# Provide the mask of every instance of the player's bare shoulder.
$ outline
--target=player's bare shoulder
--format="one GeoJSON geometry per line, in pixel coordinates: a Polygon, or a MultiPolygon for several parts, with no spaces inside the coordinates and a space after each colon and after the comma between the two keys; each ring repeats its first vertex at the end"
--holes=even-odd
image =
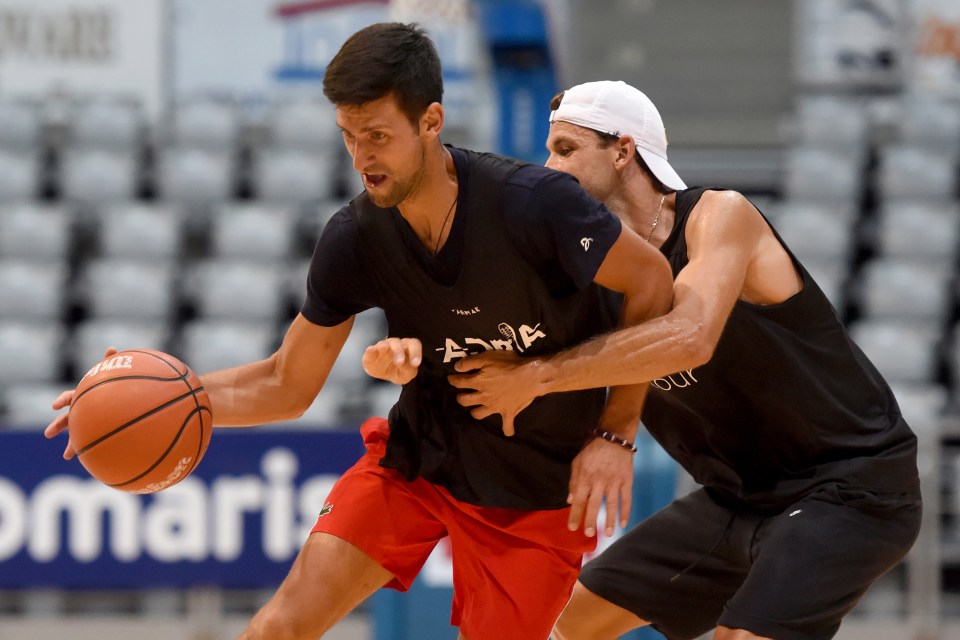
{"type": "Polygon", "coordinates": [[[769,233],[769,227],[755,206],[742,193],[732,190],[705,190],[691,212],[687,225],[687,238],[690,245],[696,240],[723,237],[727,238],[736,237],[747,239],[751,242],[757,242],[765,231],[769,233]]]}

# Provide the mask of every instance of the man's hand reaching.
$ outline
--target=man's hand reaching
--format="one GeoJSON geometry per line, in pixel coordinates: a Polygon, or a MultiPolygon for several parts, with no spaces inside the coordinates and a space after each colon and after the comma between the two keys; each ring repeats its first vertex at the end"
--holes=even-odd
{"type": "Polygon", "coordinates": [[[362,365],[365,372],[372,377],[384,380],[401,385],[408,383],[416,377],[422,358],[422,344],[417,338],[399,338],[391,337],[380,341],[366,349],[362,357],[362,365]]]}
{"type": "Polygon", "coordinates": [[[455,364],[456,374],[448,376],[450,384],[464,391],[458,395],[458,402],[465,407],[471,408],[473,418],[482,419],[495,414],[500,414],[503,422],[503,433],[507,436],[513,436],[515,432],[514,421],[516,416],[538,396],[536,374],[540,362],[533,359],[522,359],[512,351],[489,351],[460,360],[455,364]]]}

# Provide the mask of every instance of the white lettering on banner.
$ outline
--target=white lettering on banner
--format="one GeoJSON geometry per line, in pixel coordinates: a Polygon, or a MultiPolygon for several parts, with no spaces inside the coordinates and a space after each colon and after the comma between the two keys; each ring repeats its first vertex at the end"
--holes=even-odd
{"type": "Polygon", "coordinates": [[[207,521],[208,505],[209,498],[203,483],[195,478],[188,477],[175,487],[165,492],[156,494],[154,501],[143,516],[143,544],[148,554],[160,561],[168,562],[183,561],[202,561],[208,554],[207,542],[209,525],[207,521]]]}
{"type": "Polygon", "coordinates": [[[106,552],[120,562],[132,562],[144,555],[161,562],[214,560],[231,562],[250,549],[244,547],[244,520],[256,516],[262,523],[262,553],[271,561],[284,562],[294,557],[316,520],[320,508],[338,476],[330,473],[307,478],[299,487],[293,483],[299,468],[298,457],[289,448],[277,447],[266,452],[261,460],[261,475],[223,476],[214,479],[209,488],[199,477],[191,477],[143,502],[137,496],[112,489],[95,480],[63,475],[46,478],[28,495],[10,479],[0,476],[0,562],[25,551],[35,562],[54,562],[64,547],[72,559],[91,563],[106,552]]]}
{"type": "Polygon", "coordinates": [[[17,485],[5,478],[0,477],[0,563],[19,552],[26,537],[27,523],[26,497],[17,485]]]}
{"type": "Polygon", "coordinates": [[[114,15],[106,7],[68,8],[58,12],[35,10],[24,7],[0,9],[0,59],[15,57],[35,61],[39,60],[65,62],[106,62],[113,56],[114,38],[114,15]]]}
{"type": "Polygon", "coordinates": [[[41,563],[53,560],[60,551],[61,516],[66,516],[70,530],[68,545],[70,554],[79,561],[89,562],[101,554],[103,542],[103,515],[109,512],[111,552],[120,561],[133,561],[140,553],[140,546],[137,540],[137,524],[140,513],[139,504],[133,496],[110,488],[96,481],[87,481],[66,475],[42,481],[31,497],[29,554],[41,563]]]}
{"type": "Polygon", "coordinates": [[[164,105],[168,103],[166,45],[174,36],[166,10],[170,0],[0,0],[0,82],[5,98],[46,100],[52,95],[84,98],[104,94],[139,103],[145,117],[151,121],[160,117],[164,105]]]}

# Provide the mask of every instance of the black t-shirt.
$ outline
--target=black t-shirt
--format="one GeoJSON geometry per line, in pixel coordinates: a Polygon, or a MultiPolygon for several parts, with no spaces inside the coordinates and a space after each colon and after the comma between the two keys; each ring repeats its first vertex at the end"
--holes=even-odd
{"type": "MultiPolygon", "coordinates": [[[[536,165],[523,165],[509,178],[505,186],[504,217],[511,240],[557,297],[585,288],[592,280],[607,251],[619,235],[621,228],[620,220],[587,194],[573,176],[536,165]],[[589,243],[590,251],[584,249],[583,243],[589,243]]],[[[301,311],[308,320],[321,326],[334,326],[367,309],[381,306],[362,252],[356,221],[347,205],[338,211],[327,224],[317,244],[308,274],[307,297],[301,311]]],[[[436,256],[430,255],[395,208],[390,210],[399,232],[420,263],[440,283],[451,284],[461,261],[468,210],[458,206],[447,241],[436,256]]],[[[461,202],[467,197],[465,186],[466,156],[462,150],[447,146],[453,156],[461,189],[457,200],[461,202]]]]}
{"type": "Polygon", "coordinates": [[[436,257],[429,254],[396,210],[378,208],[362,193],[332,219],[319,240],[308,278],[308,298],[302,310],[306,319],[321,325],[332,326],[369,307],[384,308],[390,336],[418,338],[423,344],[423,361],[414,380],[405,385],[389,416],[390,435],[381,465],[398,471],[409,480],[420,477],[446,488],[456,499],[482,506],[525,509],[565,508],[571,461],[581,449],[604,409],[604,388],[552,394],[537,399],[516,418],[516,436],[503,436],[499,415],[477,421],[457,400],[458,390],[446,380],[458,359],[487,350],[512,350],[524,357],[551,354],[614,328],[617,315],[616,297],[591,281],[622,229],[619,220],[585,193],[571,176],[498,156],[452,149],[460,192],[448,242],[436,257]]]}
{"type": "MultiPolygon", "coordinates": [[[[780,304],[762,305],[736,301],[710,362],[692,370],[678,372],[653,381],[642,418],[650,433],[718,500],[774,510],[782,509],[823,485],[834,484],[848,490],[907,495],[917,490],[916,438],[904,421],[889,386],[846,332],[829,301],[799,261],[791,255],[803,278],[804,289],[780,304]]],[[[698,187],[678,192],[674,227],[661,249],[676,275],[688,264],[685,230],[689,216],[705,189],[698,187]]]]}

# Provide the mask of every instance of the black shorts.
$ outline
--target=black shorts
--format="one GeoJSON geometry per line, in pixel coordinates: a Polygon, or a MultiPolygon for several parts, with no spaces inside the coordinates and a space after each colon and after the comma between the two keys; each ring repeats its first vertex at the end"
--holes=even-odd
{"type": "Polygon", "coordinates": [[[720,625],[782,640],[816,640],[833,638],[842,620],[877,578],[896,565],[907,553],[919,533],[922,506],[918,493],[901,496],[880,496],[827,486],[776,515],[723,508],[701,488],[676,501],[636,526],[583,568],[580,581],[592,592],[646,620],[671,640],[694,639],[720,625]]]}

